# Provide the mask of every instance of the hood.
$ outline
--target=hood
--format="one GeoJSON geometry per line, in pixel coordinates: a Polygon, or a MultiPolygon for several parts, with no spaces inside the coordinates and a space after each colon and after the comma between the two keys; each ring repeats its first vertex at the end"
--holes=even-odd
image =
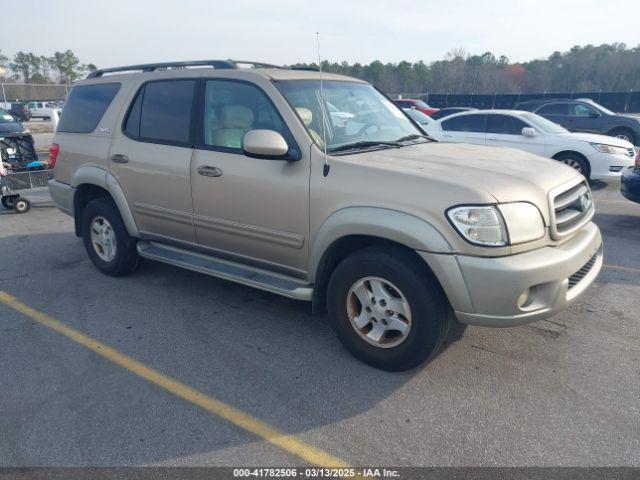
{"type": "Polygon", "coordinates": [[[629,142],[615,137],[604,135],[588,133],[572,133],[567,133],[559,134],[559,136],[570,139],[582,141],[592,143],[599,143],[614,146],[626,148],[634,148],[634,146],[629,142]]]}
{"type": "Polygon", "coordinates": [[[467,144],[430,142],[396,149],[392,148],[350,156],[353,160],[371,167],[376,167],[428,178],[443,183],[463,185],[468,188],[487,193],[500,202],[535,200],[539,203],[545,203],[549,191],[580,176],[575,170],[559,162],[516,149],[497,147],[490,147],[467,144]]]}
{"type": "Polygon", "coordinates": [[[7,122],[5,123],[0,123],[0,135],[11,133],[21,133],[25,131],[25,129],[21,123],[17,122],[7,122]]]}

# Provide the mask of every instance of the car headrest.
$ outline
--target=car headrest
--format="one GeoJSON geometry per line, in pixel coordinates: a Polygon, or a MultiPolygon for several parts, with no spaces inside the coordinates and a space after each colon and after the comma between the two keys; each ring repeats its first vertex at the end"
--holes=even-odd
{"type": "Polygon", "coordinates": [[[223,106],[221,113],[223,128],[232,129],[249,129],[252,125],[254,118],[252,110],[246,107],[237,105],[229,106],[223,106]]]}
{"type": "Polygon", "coordinates": [[[303,107],[296,107],[296,110],[298,114],[303,122],[305,126],[309,127],[311,124],[313,120],[313,116],[312,112],[309,108],[303,107]]]}

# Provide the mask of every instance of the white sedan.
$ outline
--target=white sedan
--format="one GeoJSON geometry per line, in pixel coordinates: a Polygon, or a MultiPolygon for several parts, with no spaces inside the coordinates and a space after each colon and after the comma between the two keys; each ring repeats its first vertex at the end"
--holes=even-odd
{"type": "Polygon", "coordinates": [[[458,113],[444,118],[426,126],[425,130],[431,137],[439,141],[445,141],[516,148],[563,162],[581,172],[586,178],[601,179],[620,177],[623,169],[634,164],[635,151],[633,145],[627,141],[604,135],[581,133],[572,133],[560,126],[538,115],[528,112],[512,110],[487,110],[458,113]]]}

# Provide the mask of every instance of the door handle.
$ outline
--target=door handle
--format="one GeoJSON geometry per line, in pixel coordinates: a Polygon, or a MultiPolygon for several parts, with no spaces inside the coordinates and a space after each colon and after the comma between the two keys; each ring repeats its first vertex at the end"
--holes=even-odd
{"type": "Polygon", "coordinates": [[[129,162],[129,157],[123,154],[115,154],[111,156],[111,160],[115,163],[117,163],[124,164],[129,162]]]}
{"type": "Polygon", "coordinates": [[[218,177],[222,176],[223,172],[220,168],[211,166],[207,166],[205,165],[206,166],[201,166],[197,168],[197,173],[203,176],[210,177],[218,177]]]}
{"type": "Polygon", "coordinates": [[[495,141],[499,140],[497,138],[493,137],[487,137],[487,140],[495,141]]]}

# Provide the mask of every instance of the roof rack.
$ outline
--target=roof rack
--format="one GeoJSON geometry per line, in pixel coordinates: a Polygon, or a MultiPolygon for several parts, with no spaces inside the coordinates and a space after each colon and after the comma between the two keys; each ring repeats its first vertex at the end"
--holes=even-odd
{"type": "Polygon", "coordinates": [[[256,67],[279,68],[284,68],[279,66],[261,62],[238,60],[201,60],[197,61],[169,62],[159,63],[141,64],[128,66],[99,69],[88,74],[87,78],[98,78],[107,73],[112,73],[133,71],[152,72],[159,69],[176,68],[182,68],[194,66],[209,66],[215,69],[237,69],[239,65],[252,65],[256,67]]]}

